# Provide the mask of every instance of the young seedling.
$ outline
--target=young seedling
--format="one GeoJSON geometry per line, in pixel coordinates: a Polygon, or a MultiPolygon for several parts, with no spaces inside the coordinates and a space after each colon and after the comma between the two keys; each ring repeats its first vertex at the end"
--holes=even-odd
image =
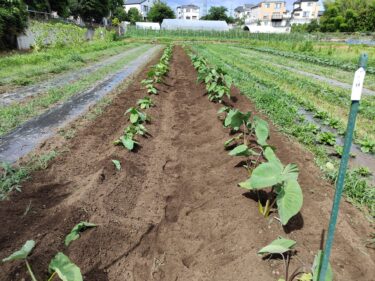
{"type": "Polygon", "coordinates": [[[288,164],[285,168],[270,147],[265,148],[264,155],[268,162],[260,164],[258,167],[254,169],[250,177],[247,181],[240,183],[239,186],[249,190],[256,191],[268,188],[272,188],[264,207],[258,199],[258,203],[259,211],[263,216],[268,217],[272,208],[276,203],[282,225],[286,225],[290,219],[300,211],[303,201],[302,191],[297,181],[298,175],[298,167],[294,164],[288,164]],[[273,200],[273,193],[276,193],[276,198],[273,200]]]}
{"type": "Polygon", "coordinates": [[[231,109],[228,113],[224,121],[224,127],[231,128],[232,131],[236,132],[240,130],[241,126],[245,124],[245,127],[250,127],[250,124],[249,119],[251,115],[251,112],[246,113],[243,113],[237,109],[231,109]]]}
{"type": "Polygon", "coordinates": [[[112,160],[112,162],[114,165],[117,171],[120,171],[121,169],[121,162],[118,160],[112,160]]]}
{"type": "Polygon", "coordinates": [[[361,151],[364,153],[370,153],[374,154],[375,152],[375,141],[371,140],[367,137],[361,140],[358,140],[357,142],[360,146],[361,151]]]}
{"type": "Polygon", "coordinates": [[[330,132],[322,132],[317,135],[316,139],[318,143],[325,144],[330,146],[334,146],[336,143],[336,135],[330,132]]]}
{"type": "Polygon", "coordinates": [[[139,124],[143,123],[147,121],[150,121],[150,117],[146,114],[142,112],[136,108],[134,107],[130,107],[125,113],[125,115],[129,114],[129,121],[133,124],[139,124]]]}
{"type": "Polygon", "coordinates": [[[123,146],[130,151],[131,151],[135,148],[134,147],[139,143],[133,139],[133,135],[124,135],[119,138],[119,139],[114,142],[115,145],[121,145],[123,146]]]}
{"type": "MultiPolygon", "coordinates": [[[[284,262],[285,276],[277,281],[291,281],[295,280],[304,281],[318,281],[318,277],[320,272],[321,267],[322,255],[322,251],[319,251],[315,257],[313,265],[310,272],[305,272],[302,267],[297,268],[290,276],[289,274],[290,258],[292,254],[294,246],[296,245],[296,241],[283,238],[284,237],[279,237],[268,245],[262,248],[258,253],[260,255],[281,255],[284,262]]],[[[325,281],[333,281],[333,276],[332,271],[330,265],[329,265],[325,281]]]]}
{"type": "Polygon", "coordinates": [[[86,222],[81,222],[74,226],[74,227],[68,235],[66,236],[65,241],[65,246],[69,246],[72,241],[76,240],[80,237],[80,233],[90,228],[96,227],[97,225],[92,223],[86,222]]]}
{"type": "Polygon", "coordinates": [[[34,274],[28,261],[27,262],[27,258],[32,251],[35,246],[35,241],[33,240],[28,240],[22,247],[21,249],[13,253],[9,256],[8,257],[3,259],[2,261],[3,263],[11,261],[20,260],[24,260],[28,271],[33,281],[37,281],[37,280],[34,274]]]}
{"type": "MultiPolygon", "coordinates": [[[[51,261],[49,265],[49,271],[51,275],[48,280],[49,281],[53,280],[54,276],[57,274],[60,279],[64,281],[81,281],[83,280],[80,269],[75,264],[70,261],[68,257],[63,254],[64,253],[59,252],[51,261]]],[[[2,262],[6,262],[18,260],[24,260],[28,271],[32,280],[33,281],[38,281],[38,280],[32,270],[27,258],[32,251],[35,246],[35,240],[28,240],[22,247],[21,249],[15,252],[8,257],[3,259],[2,262]]]]}
{"type": "Polygon", "coordinates": [[[149,97],[144,97],[143,99],[139,99],[137,102],[137,106],[138,105],[140,109],[147,109],[153,106],[154,106],[154,104],[151,98],[149,97]]]}

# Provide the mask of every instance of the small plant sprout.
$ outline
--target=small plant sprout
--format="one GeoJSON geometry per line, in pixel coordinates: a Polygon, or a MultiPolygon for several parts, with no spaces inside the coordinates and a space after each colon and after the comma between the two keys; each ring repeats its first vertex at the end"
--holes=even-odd
{"type": "Polygon", "coordinates": [[[236,131],[235,132],[240,130],[241,126],[245,124],[246,127],[249,127],[249,119],[251,115],[251,112],[249,112],[245,114],[240,111],[237,109],[231,109],[228,113],[224,121],[224,126],[232,129],[232,131],[236,131]]]}
{"type": "Polygon", "coordinates": [[[57,274],[60,279],[64,281],[83,281],[82,275],[79,267],[72,262],[71,261],[68,257],[61,252],[60,252],[55,255],[55,257],[50,261],[49,268],[48,267],[50,274],[51,272],[51,276],[48,280],[48,281],[52,281],[54,276],[57,274]]]}
{"type": "Polygon", "coordinates": [[[336,142],[336,135],[330,132],[321,132],[323,133],[319,133],[316,138],[317,142],[323,144],[331,146],[334,146],[336,142]]]}
{"type": "Polygon", "coordinates": [[[150,117],[146,114],[142,112],[136,108],[134,107],[130,107],[125,113],[125,114],[129,114],[129,121],[133,124],[139,124],[150,120],[150,117]]]}
{"type": "MultiPolygon", "coordinates": [[[[283,238],[284,237],[279,237],[268,245],[262,248],[258,253],[258,255],[281,255],[284,262],[285,276],[277,280],[280,281],[291,281],[295,280],[302,281],[318,281],[318,277],[320,272],[322,257],[322,251],[319,251],[315,257],[313,265],[310,272],[305,272],[304,268],[300,267],[296,269],[289,275],[290,257],[292,256],[296,242],[296,241],[283,238]]],[[[325,281],[332,281],[333,277],[331,267],[329,266],[327,274],[325,281]]]]}
{"type": "Polygon", "coordinates": [[[117,171],[120,171],[121,169],[121,162],[118,160],[112,160],[112,162],[114,165],[117,171]]]}
{"type": "Polygon", "coordinates": [[[357,142],[360,146],[361,151],[364,153],[370,153],[374,154],[375,152],[375,141],[371,140],[367,137],[361,140],[358,140],[357,142]]]}
{"type": "MultiPolygon", "coordinates": [[[[50,261],[49,268],[50,276],[47,281],[52,281],[57,273],[60,279],[64,281],[82,281],[83,279],[79,267],[74,264],[70,260],[67,256],[60,252],[55,255],[55,257],[50,261]]],[[[32,280],[33,281],[38,281],[38,280],[32,270],[30,265],[27,260],[27,258],[32,251],[35,245],[35,241],[30,240],[25,243],[21,249],[15,252],[8,257],[2,260],[2,262],[5,262],[19,260],[24,260],[28,271],[32,280]]]]}
{"type": "Polygon", "coordinates": [[[74,227],[68,235],[66,236],[65,241],[65,246],[69,246],[72,241],[76,240],[80,237],[80,233],[90,228],[96,227],[97,225],[92,223],[86,222],[81,222],[74,226],[74,227]]]}
{"type": "Polygon", "coordinates": [[[149,97],[144,97],[143,99],[139,99],[137,102],[137,106],[138,105],[140,109],[147,109],[153,106],[154,106],[154,104],[151,98],[149,97]]]}
{"type": "Polygon", "coordinates": [[[9,256],[8,257],[3,259],[2,261],[3,263],[6,262],[18,260],[24,260],[28,271],[33,281],[37,281],[37,280],[32,270],[30,265],[27,260],[27,258],[32,251],[35,246],[35,241],[33,240],[28,240],[22,247],[21,249],[13,253],[9,256]]]}
{"type": "Polygon", "coordinates": [[[131,135],[124,135],[119,138],[119,139],[114,142],[115,145],[121,145],[123,146],[130,151],[132,151],[134,148],[136,144],[138,144],[139,143],[132,138],[135,136],[131,135]]]}
{"type": "Polygon", "coordinates": [[[302,191],[297,181],[298,175],[298,167],[294,164],[288,164],[285,168],[270,147],[265,148],[264,155],[268,162],[261,164],[253,170],[252,174],[248,180],[239,184],[240,187],[257,192],[259,190],[271,187],[271,191],[264,207],[261,203],[259,198],[258,203],[259,211],[263,216],[268,217],[272,208],[273,208],[276,203],[282,225],[286,225],[290,219],[300,211],[303,201],[302,191]],[[272,198],[274,193],[276,193],[276,198],[272,198]]]}
{"type": "Polygon", "coordinates": [[[228,140],[224,143],[224,147],[227,148],[234,144],[242,138],[243,138],[243,133],[241,133],[236,136],[228,140]]]}

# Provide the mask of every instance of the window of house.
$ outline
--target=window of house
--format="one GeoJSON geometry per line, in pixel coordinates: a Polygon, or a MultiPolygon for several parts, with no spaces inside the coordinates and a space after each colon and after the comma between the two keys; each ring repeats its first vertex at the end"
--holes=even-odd
{"type": "Polygon", "coordinates": [[[309,17],[309,12],[305,11],[304,13],[303,11],[303,17],[309,17]]]}
{"type": "Polygon", "coordinates": [[[281,3],[276,3],[275,9],[276,7],[276,9],[280,9],[281,7],[281,3]]]}
{"type": "Polygon", "coordinates": [[[270,3],[266,3],[264,4],[265,8],[270,8],[270,3]]]}
{"type": "Polygon", "coordinates": [[[308,6],[312,6],[312,2],[308,2],[307,4],[308,6]]]}
{"type": "Polygon", "coordinates": [[[186,19],[189,20],[190,20],[190,16],[186,16],[186,19]]]}
{"type": "Polygon", "coordinates": [[[192,16],[192,19],[197,19],[197,16],[192,16]]]}
{"type": "Polygon", "coordinates": [[[186,12],[190,12],[190,9],[186,9],[186,12]]]}
{"type": "Polygon", "coordinates": [[[300,16],[300,13],[295,13],[294,16],[300,16]]]}
{"type": "Polygon", "coordinates": [[[144,12],[146,12],[147,14],[148,10],[148,6],[144,6],[143,8],[144,12]]]}

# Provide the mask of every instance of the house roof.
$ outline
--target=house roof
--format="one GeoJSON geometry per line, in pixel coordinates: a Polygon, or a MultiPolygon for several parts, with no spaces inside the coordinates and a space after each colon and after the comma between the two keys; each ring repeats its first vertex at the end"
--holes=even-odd
{"type": "Polygon", "coordinates": [[[147,0],[124,0],[124,5],[140,4],[141,4],[147,0]]]}
{"type": "Polygon", "coordinates": [[[200,7],[193,4],[189,4],[187,5],[183,5],[176,7],[179,8],[187,8],[200,9],[200,7]]]}
{"type": "Polygon", "coordinates": [[[254,7],[256,5],[252,4],[244,4],[244,8],[246,9],[250,9],[254,7]]]}
{"type": "Polygon", "coordinates": [[[242,6],[240,6],[236,8],[235,7],[234,11],[240,13],[244,11],[244,7],[242,6]]]}

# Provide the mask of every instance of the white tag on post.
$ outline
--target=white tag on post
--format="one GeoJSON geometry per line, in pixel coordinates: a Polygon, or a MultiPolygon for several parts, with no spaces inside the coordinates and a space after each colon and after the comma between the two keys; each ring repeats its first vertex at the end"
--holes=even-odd
{"type": "Polygon", "coordinates": [[[363,87],[365,77],[366,73],[365,69],[362,67],[355,72],[355,74],[352,89],[351,100],[354,101],[359,101],[361,98],[363,87]]]}

